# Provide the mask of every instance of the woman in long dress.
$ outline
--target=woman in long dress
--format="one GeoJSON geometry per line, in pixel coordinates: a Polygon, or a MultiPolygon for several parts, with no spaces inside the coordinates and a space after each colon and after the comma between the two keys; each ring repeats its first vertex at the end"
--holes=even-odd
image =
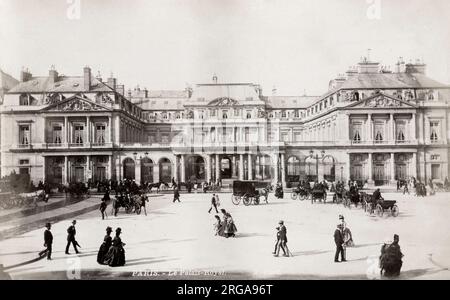
{"type": "Polygon", "coordinates": [[[237,232],[237,229],[234,223],[234,221],[232,217],[225,209],[221,209],[221,211],[223,215],[223,221],[225,229],[224,232],[224,236],[228,238],[229,237],[235,237],[235,232],[237,232]]]}
{"type": "Polygon", "coordinates": [[[218,215],[215,215],[216,221],[216,223],[214,225],[214,232],[216,236],[224,236],[224,232],[225,228],[224,224],[218,215]]]}
{"type": "Polygon", "coordinates": [[[112,228],[108,226],[106,229],[106,236],[105,234],[104,240],[99,249],[97,256],[97,262],[100,264],[104,264],[106,254],[107,254],[112,244],[112,238],[111,236],[112,228]]]}
{"type": "Polygon", "coordinates": [[[126,244],[121,241],[120,235],[121,233],[121,228],[117,228],[116,231],[116,235],[112,241],[112,245],[109,249],[108,253],[107,253],[105,258],[104,263],[107,264],[112,267],[125,265],[125,252],[123,246],[126,244]]]}

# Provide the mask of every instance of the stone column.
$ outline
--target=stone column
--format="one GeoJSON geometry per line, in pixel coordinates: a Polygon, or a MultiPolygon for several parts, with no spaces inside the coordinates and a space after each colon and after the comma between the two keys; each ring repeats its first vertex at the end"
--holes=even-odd
{"type": "Polygon", "coordinates": [[[236,160],[236,156],[233,155],[232,160],[232,177],[236,177],[237,175],[236,160]]]}
{"type": "Polygon", "coordinates": [[[90,118],[88,115],[86,118],[86,129],[87,133],[86,142],[87,146],[89,146],[91,142],[91,133],[90,118]]]}
{"type": "Polygon", "coordinates": [[[186,182],[186,178],[185,165],[185,155],[183,154],[182,153],[180,162],[181,168],[181,172],[180,176],[181,182],[186,182]]]}
{"type": "Polygon", "coordinates": [[[212,158],[210,154],[207,155],[206,172],[206,181],[209,183],[212,179],[212,158]]]}
{"type": "Polygon", "coordinates": [[[273,171],[274,169],[273,180],[276,185],[277,184],[279,180],[279,153],[275,153],[273,156],[273,171]]]}
{"type": "Polygon", "coordinates": [[[109,140],[107,142],[111,143],[113,142],[113,138],[112,123],[112,118],[110,115],[108,118],[108,124],[109,136],[109,140]]]}
{"type": "Polygon", "coordinates": [[[395,175],[395,154],[393,153],[391,153],[390,162],[390,166],[391,178],[390,183],[392,184],[396,184],[395,175]]]}
{"type": "Polygon", "coordinates": [[[412,176],[416,179],[418,179],[417,176],[417,153],[415,152],[412,153],[411,164],[411,172],[413,172],[409,175],[412,176]]]}
{"type": "Polygon", "coordinates": [[[113,155],[109,155],[109,178],[107,178],[112,180],[113,178],[113,157],[114,159],[113,155]]]}
{"type": "Polygon", "coordinates": [[[90,166],[91,158],[90,160],[90,155],[87,155],[86,158],[86,163],[85,174],[86,182],[91,178],[93,177],[89,177],[89,174],[91,170],[90,166]]]}
{"type": "Polygon", "coordinates": [[[239,180],[244,180],[244,155],[242,154],[240,154],[239,163],[239,180]]]}
{"type": "Polygon", "coordinates": [[[281,155],[281,179],[283,187],[287,186],[286,185],[286,179],[285,174],[286,176],[285,159],[285,155],[283,152],[281,155]]]}
{"type": "Polygon", "coordinates": [[[153,183],[156,183],[160,181],[159,170],[160,172],[159,163],[157,163],[153,165],[153,183]]]}
{"type": "Polygon", "coordinates": [[[416,137],[416,131],[417,127],[416,122],[416,113],[412,113],[412,115],[410,123],[410,134],[411,132],[410,140],[414,142],[415,142],[417,138],[416,137]]]}
{"type": "Polygon", "coordinates": [[[220,182],[220,156],[221,155],[217,154],[215,156],[215,174],[216,172],[215,176],[216,184],[219,180],[220,182]]]}
{"type": "Polygon", "coordinates": [[[372,114],[368,114],[368,116],[366,126],[366,135],[364,140],[366,141],[370,141],[372,140],[371,135],[371,126],[372,118],[372,114]]]}
{"type": "Polygon", "coordinates": [[[135,161],[135,178],[136,184],[140,184],[141,180],[141,159],[137,157],[135,161]]]}
{"type": "Polygon", "coordinates": [[[373,160],[372,153],[368,153],[368,183],[369,185],[373,185],[374,184],[373,175],[373,160]]]}
{"type": "Polygon", "coordinates": [[[64,174],[63,183],[65,185],[69,184],[68,183],[68,176],[69,178],[68,169],[68,157],[66,156],[64,156],[64,169],[63,176],[64,174]]]}
{"type": "Polygon", "coordinates": [[[179,180],[179,175],[178,177],[179,171],[179,156],[177,155],[175,155],[175,159],[173,168],[174,172],[174,180],[177,184],[179,180]]]}
{"type": "Polygon", "coordinates": [[[64,118],[64,143],[68,145],[67,146],[68,148],[69,141],[69,137],[68,122],[68,118],[66,115],[64,118]]]}
{"type": "Polygon", "coordinates": [[[391,134],[391,139],[389,139],[393,142],[391,143],[395,143],[396,139],[395,132],[395,123],[394,114],[390,114],[390,127],[391,131],[390,136],[391,134]]]}
{"type": "Polygon", "coordinates": [[[249,152],[248,157],[248,180],[253,180],[253,173],[252,166],[253,168],[252,161],[252,156],[249,152]]]}

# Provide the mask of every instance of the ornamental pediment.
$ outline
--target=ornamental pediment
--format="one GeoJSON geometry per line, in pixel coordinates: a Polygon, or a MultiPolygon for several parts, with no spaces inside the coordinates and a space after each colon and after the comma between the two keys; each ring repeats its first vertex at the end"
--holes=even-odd
{"type": "Polygon", "coordinates": [[[208,104],[211,106],[233,106],[238,104],[238,101],[235,100],[231,98],[227,97],[221,97],[213,100],[208,104]]]}
{"type": "Polygon", "coordinates": [[[85,99],[76,96],[74,97],[66,100],[49,106],[43,110],[50,111],[70,111],[74,112],[81,111],[109,111],[109,109],[101,105],[95,103],[89,100],[85,99]]]}
{"type": "Polygon", "coordinates": [[[349,105],[350,107],[359,108],[415,108],[415,106],[411,103],[382,94],[379,94],[366,99],[363,99],[353,104],[349,105]]]}

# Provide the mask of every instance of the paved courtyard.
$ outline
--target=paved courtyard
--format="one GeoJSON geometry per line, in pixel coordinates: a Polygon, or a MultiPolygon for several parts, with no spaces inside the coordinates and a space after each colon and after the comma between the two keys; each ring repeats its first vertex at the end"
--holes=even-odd
{"type": "Polygon", "coordinates": [[[449,279],[450,254],[450,195],[444,193],[422,198],[397,194],[384,194],[385,199],[397,199],[401,214],[397,217],[386,216],[370,216],[359,208],[348,209],[336,204],[313,204],[309,201],[290,200],[290,194],[285,194],[285,199],[276,199],[271,193],[269,203],[256,206],[232,205],[230,194],[220,194],[221,206],[232,214],[238,229],[236,238],[227,239],[213,235],[214,214],[208,212],[211,194],[181,194],[181,203],[172,203],[171,195],[151,198],[147,208],[149,216],[132,214],[128,215],[121,211],[117,217],[110,217],[102,221],[97,210],[77,217],[77,239],[81,246],[81,254],[65,255],[66,231],[72,219],[53,223],[54,252],[52,261],[40,260],[12,268],[8,267],[35,259],[38,251],[42,250],[44,228],[31,231],[13,238],[0,241],[0,260],[9,276],[14,279],[35,278],[99,278],[129,277],[139,279],[184,279],[225,278],[250,279],[370,279],[378,277],[377,260],[382,242],[398,233],[404,255],[401,279],[449,279]],[[103,239],[106,226],[122,227],[122,239],[126,244],[126,265],[122,267],[99,266],[96,262],[96,253],[103,239]],[[334,263],[334,244],[333,235],[339,214],[343,214],[353,234],[356,246],[347,250],[347,263],[334,263]],[[276,234],[275,228],[280,219],[284,220],[288,231],[288,246],[294,257],[273,257],[272,253],[276,234]]]}

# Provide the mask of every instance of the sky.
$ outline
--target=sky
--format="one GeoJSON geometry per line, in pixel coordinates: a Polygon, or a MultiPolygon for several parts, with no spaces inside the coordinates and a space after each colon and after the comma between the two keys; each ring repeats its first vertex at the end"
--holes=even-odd
{"type": "Polygon", "coordinates": [[[370,55],[370,59],[393,67],[400,55],[406,60],[423,59],[427,65],[427,75],[443,83],[450,84],[450,1],[444,0],[266,0],[0,0],[0,69],[19,79],[21,67],[27,67],[34,76],[45,76],[53,64],[60,74],[81,76],[85,65],[90,66],[95,76],[99,71],[104,79],[112,73],[126,89],[138,86],[152,90],[167,89],[181,89],[197,83],[211,83],[213,74],[217,75],[219,82],[248,82],[261,84],[264,94],[270,95],[275,86],[278,95],[321,95],[327,91],[329,81],[359,61],[361,57],[370,55]]]}

